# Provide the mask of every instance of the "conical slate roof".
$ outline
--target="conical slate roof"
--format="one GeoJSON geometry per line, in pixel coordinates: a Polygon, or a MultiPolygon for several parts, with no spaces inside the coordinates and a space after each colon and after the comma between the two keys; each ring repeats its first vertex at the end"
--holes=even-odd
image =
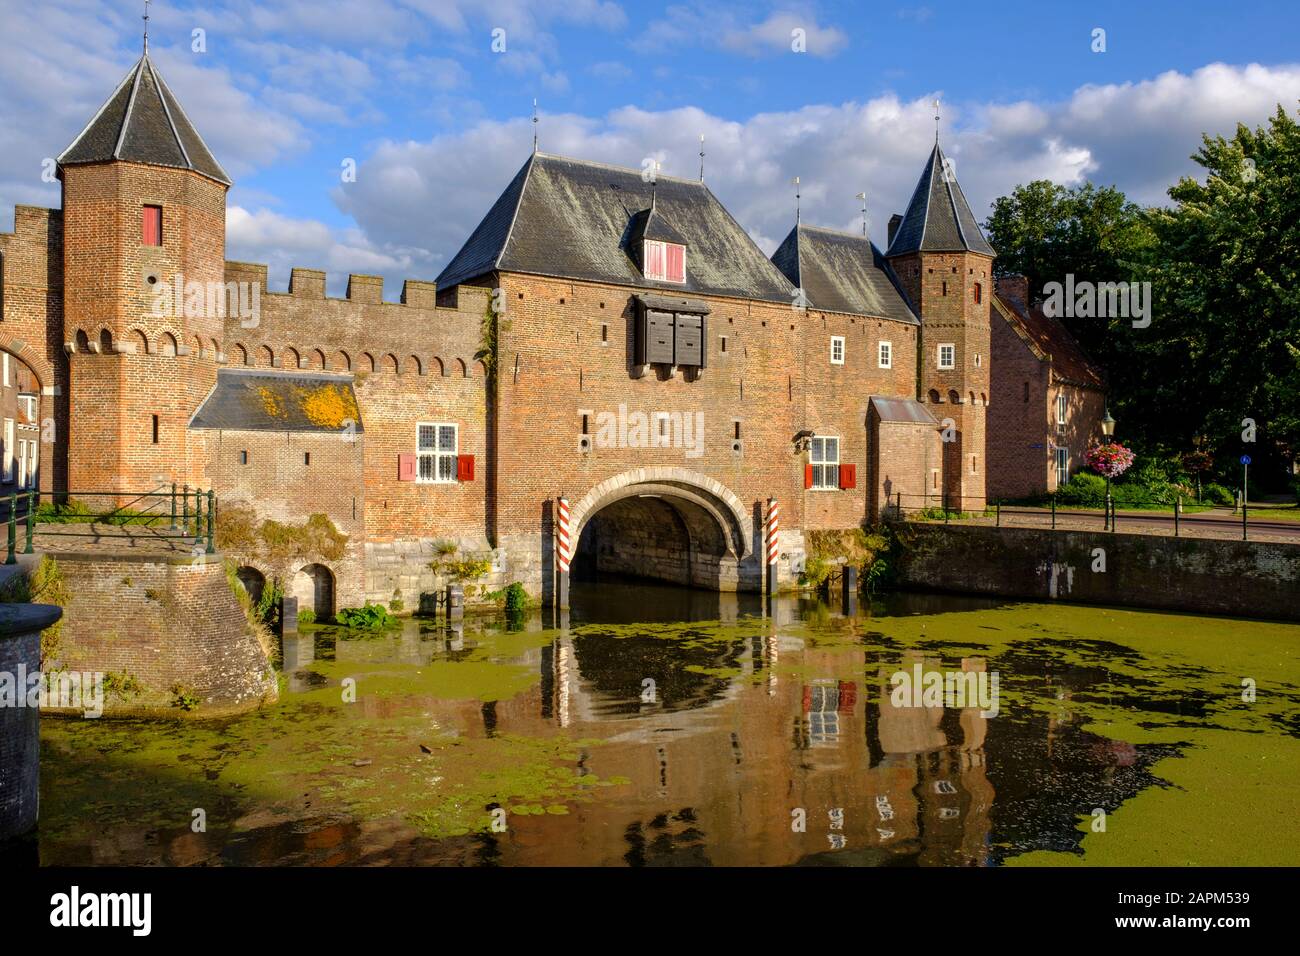
{"type": "Polygon", "coordinates": [[[945,158],[937,141],[887,253],[891,256],[921,251],[932,252],[968,251],[993,257],[997,255],[984,237],[955,177],[946,174],[945,158]]]}
{"type": "Polygon", "coordinates": [[[58,159],[61,166],[119,160],[193,170],[228,186],[232,181],[213,156],[146,54],[135,65],[105,104],[58,159]]]}

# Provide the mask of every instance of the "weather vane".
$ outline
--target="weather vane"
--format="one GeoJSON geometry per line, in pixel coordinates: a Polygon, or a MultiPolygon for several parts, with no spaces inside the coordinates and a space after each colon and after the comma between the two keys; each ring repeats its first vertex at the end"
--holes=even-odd
{"type": "Polygon", "coordinates": [[[858,193],[855,198],[861,200],[862,204],[861,208],[862,216],[862,224],[863,236],[867,237],[867,216],[866,193],[864,191],[858,193]]]}
{"type": "Polygon", "coordinates": [[[702,184],[704,181],[704,165],[705,153],[704,149],[705,135],[700,133],[700,150],[699,154],[700,160],[700,168],[699,179],[702,184]]]}
{"type": "Polygon", "coordinates": [[[146,55],[148,51],[148,34],[149,8],[149,4],[150,0],[144,0],[144,13],[142,18],[144,22],[143,45],[143,51],[146,55]]]}
{"type": "Polygon", "coordinates": [[[533,100],[533,110],[532,123],[534,128],[533,143],[533,152],[535,155],[538,151],[538,125],[539,121],[538,114],[538,103],[536,97],[533,100]]]}
{"type": "Polygon", "coordinates": [[[934,118],[936,126],[936,131],[935,135],[936,143],[937,144],[939,140],[940,112],[940,103],[939,99],[935,99],[933,103],[935,114],[934,118]]]}
{"type": "Polygon", "coordinates": [[[793,178],[792,183],[796,188],[796,225],[798,225],[800,221],[801,210],[800,177],[798,176],[793,178]]]}

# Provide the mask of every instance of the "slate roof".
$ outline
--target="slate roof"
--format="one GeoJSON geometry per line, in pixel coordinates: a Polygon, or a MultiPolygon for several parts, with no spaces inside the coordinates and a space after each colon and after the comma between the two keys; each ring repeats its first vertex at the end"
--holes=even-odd
{"type": "Polygon", "coordinates": [[[1028,307],[1020,299],[997,291],[994,299],[1003,306],[1000,312],[1024,340],[1031,343],[1039,354],[1043,355],[1051,362],[1054,374],[1059,378],[1070,383],[1101,389],[1105,388],[1104,372],[1090,358],[1059,318],[1048,316],[1039,305],[1028,307]]]}
{"type": "Polygon", "coordinates": [[[338,433],[345,428],[344,419],[353,419],[356,433],[364,432],[350,375],[324,373],[276,372],[263,370],[219,369],[216,385],[191,418],[189,428],[263,431],[322,432],[338,433]]]}
{"type": "Polygon", "coordinates": [[[436,281],[439,288],[446,289],[495,271],[524,273],[659,289],[675,293],[709,294],[790,303],[792,286],[702,182],[659,176],[656,188],[656,216],[687,245],[685,284],[648,281],[637,266],[632,240],[637,215],[651,206],[651,184],[643,181],[639,170],[537,153],[529,158],[436,281]]]}
{"type": "Polygon", "coordinates": [[[984,237],[955,177],[947,181],[944,174],[944,156],[937,141],[888,250],[889,256],[920,251],[968,251],[992,256],[996,254],[984,237]]]}
{"type": "Polygon", "coordinates": [[[146,54],[135,65],[105,104],[57,160],[62,165],[121,160],[193,170],[226,185],[231,185],[231,180],[213,156],[146,54]]]}
{"type": "Polygon", "coordinates": [[[918,320],[890,267],[877,247],[865,236],[800,224],[792,229],[771,259],[774,264],[797,287],[802,288],[809,306],[816,309],[890,319],[915,324],[918,320]]]}
{"type": "Polygon", "coordinates": [[[925,405],[913,399],[877,396],[871,396],[871,403],[881,421],[888,422],[916,423],[938,425],[937,421],[925,405]]]}

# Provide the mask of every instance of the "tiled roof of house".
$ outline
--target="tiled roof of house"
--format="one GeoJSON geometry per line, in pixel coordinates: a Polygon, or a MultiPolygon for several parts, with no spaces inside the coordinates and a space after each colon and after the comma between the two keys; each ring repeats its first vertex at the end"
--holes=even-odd
{"type": "Polygon", "coordinates": [[[791,230],[772,258],[773,263],[797,287],[801,288],[809,306],[816,309],[890,319],[917,325],[917,318],[880,250],[865,236],[800,224],[791,230]]]}
{"type": "Polygon", "coordinates": [[[226,185],[231,185],[231,180],[213,156],[146,53],[135,65],[105,104],[57,160],[64,165],[120,160],[193,170],[226,185]]]}
{"type": "Polygon", "coordinates": [[[1036,351],[1052,363],[1053,371],[1056,376],[1070,383],[1097,388],[1105,388],[1104,372],[1089,357],[1060,319],[1046,315],[1041,305],[1027,306],[1022,299],[1000,290],[995,293],[995,300],[1004,307],[998,311],[1036,351]]]}
{"type": "Polygon", "coordinates": [[[936,143],[888,250],[889,256],[920,251],[967,251],[993,256],[995,252],[985,239],[955,177],[951,175],[940,146],[936,143]]]}
{"type": "Polygon", "coordinates": [[[529,158],[438,278],[438,288],[445,289],[496,271],[536,274],[683,293],[709,294],[790,303],[792,286],[703,183],[659,176],[655,188],[655,215],[643,215],[651,206],[651,186],[638,170],[536,153],[529,158]],[[686,244],[686,282],[672,283],[647,280],[638,267],[632,237],[644,219],[655,234],[686,244]]]}
{"type": "Polygon", "coordinates": [[[363,430],[351,376],[325,373],[276,372],[261,370],[219,369],[216,385],[191,418],[189,428],[292,432],[326,431],[338,433],[350,428],[359,434],[363,430]]]}

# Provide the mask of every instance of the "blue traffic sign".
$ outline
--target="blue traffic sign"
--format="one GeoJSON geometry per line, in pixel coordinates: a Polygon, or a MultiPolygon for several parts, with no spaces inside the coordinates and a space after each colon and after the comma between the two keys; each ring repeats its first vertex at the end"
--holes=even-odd
{"type": "Polygon", "coordinates": [[[1251,458],[1247,455],[1243,455],[1240,459],[1240,464],[1247,465],[1251,464],[1251,458]]]}

